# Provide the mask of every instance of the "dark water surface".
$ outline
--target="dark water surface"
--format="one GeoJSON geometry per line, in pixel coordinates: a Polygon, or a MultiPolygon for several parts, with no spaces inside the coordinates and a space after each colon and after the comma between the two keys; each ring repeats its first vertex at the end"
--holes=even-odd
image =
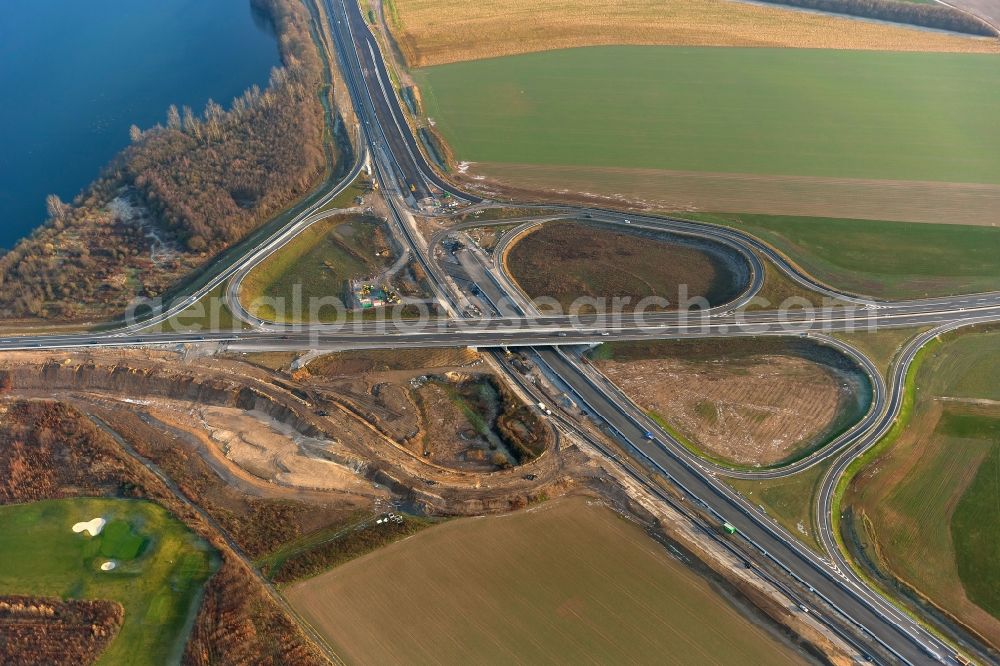
{"type": "Polygon", "coordinates": [[[168,104],[188,105],[200,112],[210,97],[225,106],[251,84],[265,84],[271,67],[279,63],[276,41],[266,20],[253,12],[247,0],[1,0],[0,5],[0,248],[9,248],[45,220],[44,196],[53,192],[68,201],[97,176],[102,166],[129,142],[129,128],[133,123],[145,128],[164,120],[168,104]]]}

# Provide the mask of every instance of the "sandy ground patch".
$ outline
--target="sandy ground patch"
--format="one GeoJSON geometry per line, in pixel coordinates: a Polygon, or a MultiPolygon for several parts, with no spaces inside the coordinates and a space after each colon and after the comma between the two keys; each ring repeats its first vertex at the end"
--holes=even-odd
{"type": "Polygon", "coordinates": [[[364,462],[353,458],[340,449],[337,442],[303,436],[289,426],[278,422],[262,413],[232,408],[169,403],[164,405],[177,411],[187,411],[192,424],[198,426],[225,457],[251,474],[263,480],[283,485],[320,490],[335,490],[352,493],[367,494],[371,492],[371,484],[355,471],[364,462]]]}
{"type": "Polygon", "coordinates": [[[106,524],[106,519],[99,517],[90,520],[75,523],[72,527],[72,531],[75,533],[87,532],[91,537],[95,537],[100,534],[106,524]]]}
{"type": "Polygon", "coordinates": [[[834,374],[823,367],[798,357],[774,355],[739,363],[693,363],[671,358],[628,361],[597,361],[598,368],[643,408],[658,413],[694,443],[713,455],[745,465],[766,465],[778,462],[818,438],[835,419],[841,400],[841,386],[834,374]]]}
{"type": "Polygon", "coordinates": [[[619,205],[632,204],[655,210],[749,213],[993,226],[1000,224],[1000,185],[988,184],[882,180],[677,171],[653,169],[629,169],[602,167],[477,163],[470,168],[469,183],[475,187],[540,193],[571,198],[582,196],[619,205]]]}

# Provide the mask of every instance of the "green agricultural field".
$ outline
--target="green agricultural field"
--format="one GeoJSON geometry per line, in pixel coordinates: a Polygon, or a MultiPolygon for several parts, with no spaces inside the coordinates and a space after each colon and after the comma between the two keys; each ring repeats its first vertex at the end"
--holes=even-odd
{"type": "Polygon", "coordinates": [[[987,438],[992,441],[992,446],[980,465],[975,477],[956,507],[952,517],[951,526],[957,554],[957,567],[971,600],[1000,619],[1000,569],[994,557],[988,557],[987,553],[996,553],[1000,545],[995,533],[1000,521],[1000,418],[968,420],[958,426],[963,429],[971,427],[976,438],[987,438]]]}
{"type": "Polygon", "coordinates": [[[804,658],[736,611],[717,591],[679,562],[639,527],[580,497],[548,502],[531,510],[510,515],[455,520],[431,528],[286,589],[290,603],[352,663],[549,663],[768,664],[801,663],[804,658]]]}
{"type": "Polygon", "coordinates": [[[101,664],[160,664],[178,661],[182,653],[190,620],[197,609],[199,591],[216,566],[212,549],[159,506],[145,501],[105,499],[66,499],[0,507],[0,594],[55,596],[64,598],[113,600],[122,604],[125,610],[123,628],[101,658],[101,664]],[[108,523],[97,537],[71,531],[74,523],[103,517],[108,523]],[[107,560],[116,560],[117,569],[102,572],[99,567],[107,560]]]}
{"type": "MultiPolygon", "coordinates": [[[[295,299],[298,292],[302,308],[299,316],[308,316],[309,298],[332,298],[349,303],[349,280],[372,276],[390,266],[393,260],[380,222],[374,218],[334,216],[314,223],[286,246],[266,260],[245,278],[240,294],[241,302],[253,313],[266,319],[292,321],[296,320],[295,299]],[[254,308],[253,303],[264,298],[254,308]]],[[[320,313],[321,317],[336,317],[337,310],[327,307],[320,313]]]]}
{"type": "Polygon", "coordinates": [[[608,167],[970,183],[1000,184],[1000,57],[972,54],[877,53],[864,51],[620,46],[581,48],[442,65],[415,71],[428,112],[460,160],[514,164],[589,165],[608,167]]]}
{"type": "Polygon", "coordinates": [[[682,214],[684,217],[723,224],[748,232],[768,242],[791,258],[814,277],[837,288],[881,298],[915,298],[927,295],[943,295],[1000,289],[1000,228],[962,225],[913,223],[842,219],[742,214],[682,214]]]}
{"type": "Polygon", "coordinates": [[[867,564],[900,579],[985,636],[1000,636],[1000,563],[995,556],[1000,550],[1000,483],[1000,386],[996,381],[1000,367],[1000,332],[969,332],[933,346],[923,358],[914,378],[915,403],[900,433],[860,470],[846,489],[841,505],[846,511],[842,523],[844,539],[867,564]]]}

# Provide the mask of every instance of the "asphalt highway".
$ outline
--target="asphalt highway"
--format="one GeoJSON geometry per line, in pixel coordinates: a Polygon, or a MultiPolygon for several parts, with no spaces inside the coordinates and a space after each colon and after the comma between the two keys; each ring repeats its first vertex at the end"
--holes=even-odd
{"type": "MultiPolygon", "coordinates": [[[[742,535],[769,557],[774,557],[793,576],[809,582],[810,588],[836,611],[858,623],[874,642],[899,662],[960,661],[955,651],[850,575],[826,564],[732,493],[696,462],[690,464],[673,448],[645,438],[643,426],[627,419],[628,405],[616,404],[615,392],[591,390],[594,411],[611,424],[618,420],[619,437],[631,446],[645,446],[648,459],[666,475],[690,489],[705,493],[697,495],[721,518],[732,512],[742,535]]],[[[858,325],[920,325],[1000,318],[1000,293],[886,304],[869,301],[817,283],[768,246],[736,230],[717,230],[714,238],[760,254],[804,286],[860,307],[816,313],[787,313],[777,317],[771,312],[734,313],[720,312],[701,317],[694,327],[675,312],[652,315],[656,323],[640,327],[613,326],[581,333],[579,323],[569,329],[543,330],[553,322],[547,320],[513,334],[518,342],[510,341],[510,331],[496,331],[496,344],[537,344],[537,333],[548,334],[547,344],[576,342],[595,342],[614,337],[712,334],[716,335],[785,333],[797,331],[852,329],[858,325]]],[[[374,106],[383,108],[382,119],[377,119],[384,133],[388,125],[407,136],[408,157],[421,164],[415,169],[422,177],[434,171],[426,166],[406,127],[401,108],[384,72],[384,64],[357,5],[338,0],[352,26],[355,50],[361,60],[369,57],[366,79],[374,77],[382,99],[374,106]]],[[[577,365],[552,348],[541,352],[558,378],[577,377],[577,365]]],[[[705,225],[633,215],[628,224],[670,225],[673,230],[705,235],[705,225]]],[[[563,211],[586,218],[625,223],[622,213],[567,208],[563,211]]],[[[890,389],[891,403],[897,405],[902,385],[895,382],[890,389]]],[[[879,397],[876,411],[894,419],[879,397]]],[[[855,435],[859,452],[865,450],[864,436],[855,435]]],[[[465,333],[447,333],[454,342],[465,333]]],[[[752,285],[743,296],[756,293],[752,285]]],[[[583,390],[586,380],[574,383],[583,390]]],[[[369,83],[369,95],[377,86],[369,83]]],[[[517,294],[505,294],[516,301],[517,294]]]]}

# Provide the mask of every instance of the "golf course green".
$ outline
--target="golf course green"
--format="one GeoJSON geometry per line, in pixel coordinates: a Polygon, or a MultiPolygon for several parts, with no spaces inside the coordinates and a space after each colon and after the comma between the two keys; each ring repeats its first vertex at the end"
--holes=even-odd
{"type": "Polygon", "coordinates": [[[120,602],[125,610],[123,626],[100,660],[101,664],[160,664],[180,661],[190,620],[194,618],[200,589],[215,568],[217,557],[209,546],[158,505],[140,500],[82,498],[46,501],[0,507],[0,594],[51,596],[69,599],[100,599],[120,602]],[[106,522],[96,537],[85,531],[73,532],[73,525],[102,517],[106,522]],[[102,570],[101,564],[115,563],[112,570],[102,570]]]}

